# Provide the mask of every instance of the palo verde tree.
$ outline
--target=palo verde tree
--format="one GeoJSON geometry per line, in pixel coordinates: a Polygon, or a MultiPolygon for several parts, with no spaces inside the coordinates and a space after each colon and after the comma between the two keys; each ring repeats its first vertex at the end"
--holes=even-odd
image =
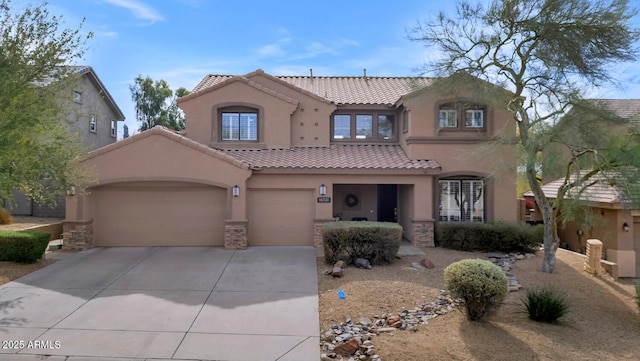
{"type": "MultiPolygon", "coordinates": [[[[621,121],[592,102],[583,101],[584,92],[614,80],[610,71],[617,63],[634,60],[638,54],[634,45],[640,34],[631,21],[637,12],[624,0],[493,0],[479,5],[460,0],[454,17],[442,13],[431,23],[419,23],[408,35],[413,40],[423,42],[439,54],[427,67],[427,71],[453,80],[466,78],[451,74],[467,74],[497,85],[509,91],[508,96],[503,92],[495,96],[493,105],[510,111],[517,126],[516,138],[524,154],[524,172],[544,219],[544,257],[542,271],[555,272],[555,253],[560,242],[557,231],[558,222],[564,202],[599,180],[620,185],[630,185],[629,179],[635,176],[634,165],[640,165],[640,152],[635,135],[613,136],[606,139],[594,140],[593,144],[570,141],[582,137],[589,141],[593,140],[587,129],[600,134],[607,133],[603,121],[621,121]],[[552,149],[551,145],[559,143],[568,150],[569,158],[565,163],[565,181],[555,200],[546,198],[537,179],[540,153],[552,149]],[[595,118],[576,117],[576,114],[603,114],[602,120],[589,122],[595,118]],[[579,130],[579,136],[571,132],[560,128],[579,130]],[[579,112],[568,112],[578,108],[579,112]]],[[[482,97],[488,96],[484,87],[482,97]]]]}
{"type": "Polygon", "coordinates": [[[183,87],[177,89],[174,93],[169,87],[165,80],[153,81],[148,75],[145,79],[139,76],[135,78],[135,83],[130,88],[132,99],[135,103],[137,120],[141,123],[138,131],[144,131],[152,128],[157,125],[161,125],[174,130],[183,130],[185,127],[185,122],[184,115],[177,105],[177,98],[188,94],[189,92],[183,87]]]}
{"type": "Polygon", "coordinates": [[[70,73],[72,68],[64,66],[82,57],[86,40],[92,35],[83,36],[79,29],[65,28],[60,18],[49,14],[46,1],[39,5],[16,5],[8,0],[0,0],[0,198],[11,202],[13,190],[19,190],[41,204],[52,203],[72,184],[80,185],[82,178],[89,175],[78,163],[82,151],[79,140],[67,131],[65,104],[71,100],[72,90],[69,85],[73,78],[70,73]]]}

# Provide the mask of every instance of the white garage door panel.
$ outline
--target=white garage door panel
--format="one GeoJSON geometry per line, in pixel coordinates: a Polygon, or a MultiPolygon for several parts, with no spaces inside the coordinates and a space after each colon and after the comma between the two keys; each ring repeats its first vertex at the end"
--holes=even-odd
{"type": "Polygon", "coordinates": [[[224,244],[224,220],[226,216],[226,192],[221,188],[197,186],[164,186],[148,185],[139,187],[108,187],[95,190],[96,204],[94,224],[94,241],[97,246],[217,246],[224,244]]]}
{"type": "Polygon", "coordinates": [[[249,196],[249,245],[313,245],[313,195],[311,191],[301,190],[268,190],[251,190],[249,196]]]}

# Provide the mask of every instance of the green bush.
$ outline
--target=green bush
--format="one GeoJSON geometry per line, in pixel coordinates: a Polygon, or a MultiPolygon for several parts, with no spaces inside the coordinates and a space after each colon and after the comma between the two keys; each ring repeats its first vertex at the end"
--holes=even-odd
{"type": "Polygon", "coordinates": [[[491,310],[498,307],[504,298],[507,292],[508,280],[502,269],[487,260],[475,259],[465,259],[451,264],[444,269],[444,276],[445,286],[454,296],[464,300],[468,319],[473,321],[480,320],[491,310]]]}
{"type": "Polygon", "coordinates": [[[343,260],[349,264],[354,263],[357,258],[363,258],[368,260],[372,264],[391,263],[399,249],[402,238],[402,228],[398,223],[382,222],[373,222],[342,221],[336,222],[325,223],[322,228],[322,233],[325,257],[325,261],[331,264],[339,260],[343,260]]]}
{"type": "Polygon", "coordinates": [[[568,312],[568,306],[564,297],[555,290],[550,288],[544,288],[539,290],[528,290],[523,302],[530,319],[537,322],[555,323],[568,312]]]}
{"type": "Polygon", "coordinates": [[[532,226],[523,222],[513,223],[501,222],[483,224],[479,223],[440,223],[436,225],[436,244],[444,248],[466,251],[483,251],[488,252],[493,251],[508,252],[534,252],[539,248],[543,241],[543,225],[532,226]]]}
{"type": "Polygon", "coordinates": [[[22,263],[34,263],[42,257],[47,247],[50,240],[50,234],[45,232],[27,231],[0,231],[0,261],[8,261],[22,263]]]}

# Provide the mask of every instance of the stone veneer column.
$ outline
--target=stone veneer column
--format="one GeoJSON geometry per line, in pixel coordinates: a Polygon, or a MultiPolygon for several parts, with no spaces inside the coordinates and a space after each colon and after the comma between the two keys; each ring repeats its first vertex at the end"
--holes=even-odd
{"type": "Polygon", "coordinates": [[[225,238],[224,249],[246,249],[248,245],[248,220],[244,220],[240,221],[225,221],[225,238]]]}
{"type": "Polygon", "coordinates": [[[313,231],[313,244],[315,248],[322,247],[323,245],[323,241],[321,229],[323,224],[330,222],[335,222],[335,219],[331,218],[333,219],[318,219],[314,220],[313,231]]]}
{"type": "Polygon", "coordinates": [[[419,247],[435,247],[434,230],[434,220],[411,220],[411,227],[412,225],[411,233],[412,245],[419,247]]]}
{"type": "Polygon", "coordinates": [[[87,220],[83,221],[64,221],[63,226],[63,231],[62,235],[63,241],[63,247],[65,250],[76,251],[80,251],[92,248],[93,244],[93,237],[92,232],[93,224],[93,220],[87,220]]]}

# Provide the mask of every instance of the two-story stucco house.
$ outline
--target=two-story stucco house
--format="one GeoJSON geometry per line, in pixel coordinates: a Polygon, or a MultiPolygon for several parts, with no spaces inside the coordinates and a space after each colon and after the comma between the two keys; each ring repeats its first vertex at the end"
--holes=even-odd
{"type": "Polygon", "coordinates": [[[79,248],[93,246],[206,245],[239,248],[254,245],[317,245],[321,242],[320,225],[337,219],[399,222],[403,227],[404,237],[419,246],[433,246],[435,222],[484,222],[516,219],[515,184],[515,145],[495,145],[488,157],[486,153],[487,144],[499,135],[515,135],[514,123],[506,111],[492,108],[467,97],[443,97],[422,90],[433,82],[428,78],[370,77],[273,76],[259,70],[245,75],[208,75],[188,95],[178,100],[186,118],[186,131],[179,135],[160,126],[91,152],[84,161],[96,170],[100,182],[89,189],[89,195],[67,196],[66,244],[79,248]]]}
{"type": "MultiPolygon", "coordinates": [[[[70,70],[71,76],[64,94],[60,94],[60,98],[66,101],[66,118],[68,131],[78,134],[84,148],[92,150],[117,142],[118,122],[124,121],[125,117],[92,67],[88,66],[71,66],[70,70]]],[[[63,218],[65,214],[65,204],[64,197],[59,200],[54,208],[36,203],[17,190],[14,194],[14,205],[8,208],[13,215],[22,215],[63,218]]]]}

